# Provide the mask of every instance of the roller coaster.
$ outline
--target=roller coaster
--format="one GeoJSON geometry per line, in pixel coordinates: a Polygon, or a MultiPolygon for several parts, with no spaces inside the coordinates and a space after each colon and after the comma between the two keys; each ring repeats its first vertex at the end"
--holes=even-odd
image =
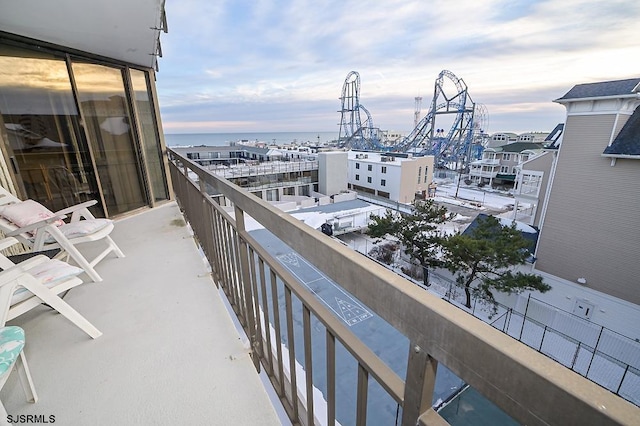
{"type": "Polygon", "coordinates": [[[385,142],[382,131],[375,127],[370,113],[360,102],[360,75],[352,70],[346,77],[340,99],[342,104],[341,117],[338,145],[343,148],[374,151],[411,153],[415,155],[435,155],[436,165],[459,164],[465,165],[470,161],[481,156],[487,139],[484,133],[487,123],[487,113],[484,105],[474,103],[463,80],[458,78],[450,71],[442,70],[435,81],[434,93],[430,109],[424,117],[418,121],[416,127],[400,142],[392,145],[385,142]],[[447,122],[449,130],[436,127],[436,122],[441,124],[443,120],[447,122]],[[366,117],[365,121],[361,117],[361,111],[366,117]]]}

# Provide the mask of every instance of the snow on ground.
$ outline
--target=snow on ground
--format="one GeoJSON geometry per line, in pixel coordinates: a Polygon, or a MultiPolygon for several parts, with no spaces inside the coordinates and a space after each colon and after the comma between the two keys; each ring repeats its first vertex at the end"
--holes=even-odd
{"type": "Polygon", "coordinates": [[[487,190],[481,190],[476,187],[469,187],[462,185],[458,188],[455,183],[446,183],[438,185],[436,193],[436,201],[446,202],[452,204],[463,205],[466,207],[470,207],[474,205],[492,209],[506,209],[514,204],[514,198],[506,194],[487,190]]]}

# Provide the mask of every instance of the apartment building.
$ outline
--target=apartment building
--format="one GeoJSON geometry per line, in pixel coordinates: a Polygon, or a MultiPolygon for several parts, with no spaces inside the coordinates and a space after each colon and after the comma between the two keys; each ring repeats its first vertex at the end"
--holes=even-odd
{"type": "Polygon", "coordinates": [[[617,316],[620,322],[626,321],[623,312],[635,312],[640,301],[637,281],[640,274],[638,251],[640,232],[637,221],[640,202],[638,195],[638,179],[640,172],[640,78],[577,85],[555,102],[566,107],[567,113],[562,142],[554,155],[547,154],[542,162],[553,160],[550,189],[544,196],[545,201],[542,213],[534,222],[540,222],[541,232],[536,253],[535,269],[541,272],[552,285],[568,289],[580,287],[590,291],[593,319],[617,316]],[[618,304],[607,304],[609,299],[618,304]],[[627,304],[615,302],[626,300],[627,304]]]}
{"type": "Polygon", "coordinates": [[[391,153],[385,154],[379,153],[348,151],[348,188],[353,190],[367,193],[394,201],[407,204],[413,202],[418,194],[422,197],[426,197],[433,181],[434,161],[434,156],[415,157],[408,154],[401,154],[391,153]]]}
{"type": "Polygon", "coordinates": [[[499,186],[512,187],[515,181],[518,165],[542,153],[543,151],[543,144],[534,142],[515,142],[495,147],[489,147],[484,150],[482,159],[471,162],[469,169],[469,178],[473,183],[494,186],[499,186]]]}
{"type": "Polygon", "coordinates": [[[208,170],[221,176],[259,197],[268,201],[281,201],[287,196],[309,196],[318,190],[318,167],[317,154],[311,152],[307,149],[280,149],[269,146],[255,146],[243,144],[233,144],[229,146],[210,146],[178,147],[174,150],[204,167],[208,170]]]}

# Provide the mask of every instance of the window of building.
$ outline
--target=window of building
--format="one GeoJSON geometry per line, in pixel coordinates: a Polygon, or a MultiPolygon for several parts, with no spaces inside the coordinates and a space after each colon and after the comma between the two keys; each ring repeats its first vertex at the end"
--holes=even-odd
{"type": "Polygon", "coordinates": [[[369,171],[372,171],[372,166],[370,163],[367,167],[368,172],[369,171]]]}
{"type": "Polygon", "coordinates": [[[382,166],[381,169],[381,173],[386,174],[387,170],[387,167],[386,166],[382,166]]]}
{"type": "Polygon", "coordinates": [[[509,167],[507,166],[501,166],[500,169],[500,173],[503,174],[507,174],[509,170],[509,167]]]}
{"type": "Polygon", "coordinates": [[[357,163],[356,161],[355,167],[356,169],[360,169],[360,163],[357,163]]]}
{"type": "Polygon", "coordinates": [[[372,183],[372,178],[371,177],[367,177],[367,181],[368,183],[372,183]]]}
{"type": "Polygon", "coordinates": [[[541,186],[542,176],[540,175],[534,175],[523,172],[521,180],[521,184],[519,186],[520,190],[520,194],[524,195],[528,195],[537,196],[539,192],[540,184],[541,186]]]}
{"type": "Polygon", "coordinates": [[[504,155],[503,153],[503,158],[501,158],[505,161],[510,161],[511,159],[511,154],[509,153],[505,153],[504,155]]]}
{"type": "Polygon", "coordinates": [[[355,176],[355,180],[359,180],[359,176],[357,173],[355,176]]]}
{"type": "Polygon", "coordinates": [[[381,181],[381,186],[386,186],[386,181],[387,180],[383,179],[381,181]]]}

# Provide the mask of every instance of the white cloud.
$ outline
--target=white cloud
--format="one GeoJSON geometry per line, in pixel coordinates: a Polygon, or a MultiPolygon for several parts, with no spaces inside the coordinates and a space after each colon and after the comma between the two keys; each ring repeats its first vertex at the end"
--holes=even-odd
{"type": "MultiPolygon", "coordinates": [[[[349,71],[356,70],[361,74],[361,101],[380,125],[395,129],[402,122],[405,129],[412,123],[413,97],[423,96],[423,110],[430,102],[435,78],[442,69],[449,69],[465,81],[474,100],[486,104],[490,114],[508,114],[511,121],[518,121],[517,110],[530,131],[529,111],[554,111],[538,125],[544,131],[557,121],[557,106],[549,101],[561,96],[575,84],[636,76],[640,67],[640,47],[636,40],[640,4],[630,0],[602,2],[597,0],[535,1],[488,0],[434,1],[309,1],[241,1],[169,0],[167,5],[170,32],[161,39],[165,56],[161,61],[158,85],[162,112],[198,105],[202,107],[245,103],[248,117],[254,104],[279,104],[270,117],[266,110],[260,119],[247,121],[245,115],[223,121],[253,126],[250,130],[259,131],[273,121],[288,123],[286,115],[295,116],[303,104],[327,105],[326,126],[335,126],[338,121],[339,98],[344,79],[349,71]],[[506,98],[512,105],[503,105],[506,98]]],[[[501,123],[503,118],[497,117],[492,122],[501,123]]]]}

